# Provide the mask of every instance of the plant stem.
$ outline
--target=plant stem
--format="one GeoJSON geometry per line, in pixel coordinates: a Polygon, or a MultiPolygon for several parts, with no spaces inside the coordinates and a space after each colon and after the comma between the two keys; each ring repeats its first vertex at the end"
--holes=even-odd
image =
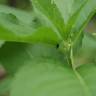
{"type": "Polygon", "coordinates": [[[73,70],[74,68],[75,70],[74,59],[73,49],[71,45],[70,52],[70,59],[73,70]]]}
{"type": "Polygon", "coordinates": [[[65,58],[67,61],[68,65],[71,65],[72,68],[76,68],[74,66],[74,60],[73,56],[74,58],[73,53],[73,49],[72,45],[71,40],[68,42],[63,41],[59,46],[59,50],[64,54],[65,58]]]}
{"type": "Polygon", "coordinates": [[[71,47],[70,48],[69,52],[66,53],[66,59],[69,66],[70,64],[72,68],[75,69],[74,63],[73,50],[71,47]]]}

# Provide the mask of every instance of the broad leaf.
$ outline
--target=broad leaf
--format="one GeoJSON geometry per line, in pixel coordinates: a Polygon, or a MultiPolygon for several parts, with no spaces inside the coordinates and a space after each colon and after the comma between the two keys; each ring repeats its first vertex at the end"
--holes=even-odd
{"type": "Polygon", "coordinates": [[[87,65],[79,68],[76,72],[76,70],[73,70],[65,66],[57,60],[57,61],[52,60],[51,62],[49,58],[48,60],[40,61],[32,62],[34,63],[29,62],[29,66],[28,64],[22,68],[20,70],[16,75],[15,79],[13,81],[12,85],[11,96],[60,96],[58,95],[63,96],[95,96],[96,94],[96,88],[95,84],[96,78],[96,66],[92,64],[87,65]]]}
{"type": "Polygon", "coordinates": [[[24,65],[28,64],[30,62],[32,63],[35,59],[36,61],[40,60],[43,61],[49,58],[52,59],[57,60],[59,57],[60,61],[64,62],[64,58],[63,55],[58,52],[56,48],[51,45],[45,45],[41,44],[33,45],[28,44],[16,43],[5,43],[0,50],[0,61],[2,65],[3,65],[6,70],[6,74],[7,72],[6,76],[7,76],[4,81],[0,81],[0,95],[4,93],[8,90],[10,90],[10,85],[15,73],[24,65]]]}
{"type": "MultiPolygon", "coordinates": [[[[56,24],[60,25],[61,27],[62,28],[59,28],[60,29],[63,31],[61,31],[59,30],[59,33],[63,36],[65,37],[62,39],[68,39],[68,37],[72,36],[73,39],[74,37],[73,38],[74,34],[75,33],[80,35],[81,32],[86,24],[93,15],[95,10],[96,10],[96,0],[82,0],[84,1],[80,0],[76,1],[77,0],[61,0],[63,1],[57,0],[32,0],[33,4],[37,9],[50,20],[51,20],[52,24],[53,22],[54,24],[57,28],[58,30],[58,28],[58,26],[56,24]],[[63,22],[65,23],[59,23],[58,22],[59,19],[59,22],[62,21],[62,17],[63,18],[63,22]],[[55,14],[55,18],[54,16],[55,14]],[[61,26],[63,26],[65,27],[63,27],[61,26]],[[80,33],[78,33],[79,31],[80,33]],[[67,34],[67,38],[66,36],[67,34]]],[[[75,35],[76,38],[80,38],[79,37],[75,35]]]]}
{"type": "Polygon", "coordinates": [[[66,33],[71,32],[71,30],[73,35],[73,31],[77,33],[78,35],[78,31],[79,31],[83,30],[81,29],[85,27],[84,24],[85,26],[87,22],[88,24],[88,21],[93,15],[96,9],[95,5],[96,7],[96,0],[82,0],[84,1],[80,0],[76,1],[77,0],[62,0],[62,2],[59,0],[53,0],[53,1],[57,6],[65,22],[66,26],[67,30],[66,28],[66,33]]]}
{"type": "Polygon", "coordinates": [[[33,13],[23,11],[22,9],[22,11],[17,9],[6,6],[2,5],[0,5],[0,13],[3,13],[10,14],[10,13],[16,16],[19,20],[28,24],[30,24],[35,17],[34,18],[35,14],[32,12],[33,13]]]}
{"type": "Polygon", "coordinates": [[[62,39],[63,35],[64,29],[64,22],[62,16],[61,16],[59,11],[58,10],[58,9],[54,3],[54,2],[51,1],[53,0],[31,0],[33,4],[33,5],[35,8],[36,13],[42,17],[40,18],[43,18],[44,19],[45,17],[45,21],[49,23],[49,27],[50,25],[54,30],[54,31],[58,33],[58,34],[62,41],[63,37],[62,39]]]}
{"type": "Polygon", "coordinates": [[[74,40],[73,43],[77,43],[75,42],[78,41],[78,40],[82,34],[82,32],[92,17],[95,13],[96,11],[96,0],[86,0],[86,3],[83,5],[78,14],[76,20],[73,21],[72,28],[71,32],[73,32],[75,37],[76,37],[75,40],[73,36],[73,39],[74,40]]]}
{"type": "MultiPolygon", "coordinates": [[[[85,26],[94,14],[96,9],[96,0],[82,0],[84,1],[80,0],[76,1],[77,0],[61,0],[63,1],[59,0],[30,0],[33,1],[33,5],[35,6],[37,12],[38,9],[41,13],[43,18],[44,18],[44,15],[47,19],[47,23],[48,21],[50,22],[51,20],[51,26],[54,25],[57,29],[59,34],[60,34],[62,42],[61,43],[60,41],[61,45],[60,47],[64,49],[63,50],[65,53],[64,47],[66,50],[66,47],[68,51],[70,51],[70,49],[75,50],[77,50],[82,45],[83,31],[85,27],[85,26]],[[58,26],[55,24],[58,24],[61,26],[60,29],[64,29],[62,31],[58,30],[58,26]],[[58,23],[58,20],[62,21],[62,17],[64,23],[58,23]],[[70,46],[72,47],[68,49],[66,46],[66,45],[70,45],[69,48],[70,46]],[[64,27],[62,27],[62,26],[59,24],[61,24],[63,24],[64,27]],[[54,13],[56,16],[56,18],[54,18],[54,13]],[[58,19],[58,15],[60,16],[58,19]],[[55,9],[56,11],[56,12],[54,11],[55,9]],[[62,43],[63,41],[63,45],[62,43]]],[[[70,52],[67,53],[69,53],[69,57],[70,56],[70,52]]],[[[55,29],[52,26],[53,30],[55,29]]]]}
{"type": "Polygon", "coordinates": [[[46,45],[46,46],[41,44],[33,46],[28,44],[21,44],[7,43],[1,48],[0,53],[0,60],[4,66],[7,70],[8,74],[13,75],[14,77],[14,73],[19,69],[21,70],[17,73],[12,85],[13,86],[9,86],[11,92],[11,96],[26,96],[26,94],[29,96],[33,95],[34,96],[46,95],[49,96],[58,96],[58,95],[62,96],[66,95],[67,96],[78,96],[76,95],[83,96],[95,96],[96,92],[95,91],[95,72],[96,70],[95,65],[92,64],[83,66],[83,67],[78,68],[78,70],[77,71],[70,68],[71,67],[66,66],[66,62],[64,63],[62,54],[58,53],[59,52],[55,48],[50,45],[46,45]],[[25,65],[24,66],[24,67],[21,66],[25,65]],[[94,79],[94,83],[93,81],[94,79]],[[94,95],[91,95],[92,94],[94,95]]]}
{"type": "Polygon", "coordinates": [[[60,41],[60,37],[59,39],[58,34],[55,33],[57,32],[55,32],[49,27],[45,25],[43,26],[41,23],[39,27],[38,24],[39,23],[41,22],[36,22],[33,20],[32,25],[22,21],[20,17],[19,19],[17,15],[17,17],[13,14],[14,12],[13,13],[9,13],[1,12],[0,15],[0,39],[2,40],[9,41],[24,42],[28,42],[32,43],[37,42],[44,42],[56,44],[60,41]]]}
{"type": "Polygon", "coordinates": [[[67,36],[66,39],[70,41],[70,38],[73,46],[74,48],[75,46],[75,50],[76,49],[81,46],[82,42],[83,34],[83,32],[82,32],[89,21],[94,14],[95,14],[96,10],[96,0],[82,0],[84,1],[80,0],[75,1],[77,0],[62,0],[62,2],[59,0],[54,0],[54,2],[57,6],[62,15],[65,22],[65,26],[66,26],[65,28],[67,36]]]}
{"type": "Polygon", "coordinates": [[[11,43],[5,43],[4,45],[0,50],[0,61],[4,67],[7,71],[8,74],[11,75],[9,74],[13,75],[19,67],[25,64],[31,60],[31,63],[33,59],[34,61],[34,57],[37,61],[38,57],[40,60],[40,58],[44,58],[46,59],[47,57],[51,59],[58,59],[58,57],[61,61],[65,59],[64,58],[62,54],[58,52],[56,48],[51,45],[44,44],[46,45],[40,44],[33,45],[27,44],[17,43],[13,43],[9,42],[11,43]]]}
{"type": "MultiPolygon", "coordinates": [[[[84,1],[80,0],[76,1],[77,0],[62,0],[62,2],[59,0],[53,0],[53,2],[53,3],[57,5],[57,7],[61,14],[64,20],[64,23],[67,24],[68,24],[68,22],[73,15],[74,13],[75,15],[75,13],[82,5],[83,4],[84,4],[86,0],[82,0],[84,1]]],[[[52,0],[51,0],[51,1],[52,1],[52,0]]]]}

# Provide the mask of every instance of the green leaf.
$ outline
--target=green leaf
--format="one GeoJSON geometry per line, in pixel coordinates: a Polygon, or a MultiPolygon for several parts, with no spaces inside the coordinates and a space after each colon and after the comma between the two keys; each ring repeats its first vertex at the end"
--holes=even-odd
{"type": "Polygon", "coordinates": [[[36,61],[38,59],[46,58],[55,59],[55,60],[59,58],[63,63],[64,59],[63,54],[59,53],[57,49],[53,46],[49,44],[36,44],[30,45],[32,44],[15,43],[9,42],[10,43],[5,43],[0,50],[0,61],[4,67],[7,71],[7,72],[10,76],[10,74],[13,76],[15,72],[19,69],[19,67],[25,64],[26,64],[26,63],[31,61],[32,63],[32,59],[33,61],[35,57],[36,61]]]}
{"type": "Polygon", "coordinates": [[[62,63],[57,60],[57,61],[52,60],[51,62],[49,58],[48,60],[44,61],[38,61],[31,63],[30,61],[28,66],[28,64],[20,69],[17,73],[13,81],[11,91],[11,96],[60,96],[58,95],[63,96],[95,96],[96,94],[96,88],[95,84],[96,78],[96,66],[92,64],[87,65],[79,68],[76,72],[76,70],[73,70],[63,65],[62,64],[62,63]]]}
{"type": "MultiPolygon", "coordinates": [[[[58,6],[57,7],[61,14],[64,20],[64,23],[67,24],[68,24],[68,22],[73,14],[76,12],[85,1],[86,0],[81,1],[83,0],[77,0],[79,1],[73,0],[62,0],[62,2],[59,0],[53,0],[53,3],[54,3],[58,6]]],[[[51,1],[52,1],[52,0],[51,0],[51,1]]]]}
{"type": "Polygon", "coordinates": [[[77,18],[73,21],[72,29],[71,32],[73,32],[74,33],[74,35],[76,38],[74,39],[74,36],[73,39],[75,40],[73,41],[73,43],[76,43],[76,41],[78,41],[79,38],[80,38],[81,35],[82,35],[82,32],[92,17],[95,14],[96,11],[96,0],[86,0],[86,2],[83,5],[79,11],[79,13],[77,14],[77,18]],[[79,30],[79,31],[78,30],[79,30]],[[78,32],[77,32],[78,31],[78,32]]]}
{"type": "Polygon", "coordinates": [[[33,0],[33,5],[36,5],[34,6],[50,20],[48,21],[51,21],[57,28],[57,30],[59,25],[60,26],[61,26],[61,28],[58,29],[62,29],[61,30],[61,31],[59,30],[59,31],[62,37],[63,35],[64,37],[63,39],[69,38],[65,36],[68,35],[70,38],[70,35],[74,34],[74,32],[80,35],[81,34],[77,32],[81,32],[81,30],[83,30],[85,26],[93,15],[95,10],[96,10],[96,0],[82,0],[84,1],[80,0],[76,1],[77,0],[62,0],[62,2],[59,0],[33,0]],[[59,19],[59,22],[62,21],[65,23],[59,23],[58,22],[59,19]],[[55,9],[56,11],[56,12],[54,11],[55,9]],[[67,33],[71,32],[70,33],[70,34],[67,33]],[[55,24],[58,24],[58,26],[57,25],[55,24]],[[54,16],[55,14],[55,18],[54,16]],[[62,19],[63,17],[63,21],[62,19]],[[64,26],[63,28],[62,26],[64,26]]]}
{"type": "Polygon", "coordinates": [[[96,51],[96,40],[88,34],[86,32],[85,34],[82,45],[82,50],[81,48],[79,52],[78,50],[78,54],[76,54],[75,59],[76,66],[77,65],[81,66],[79,65],[84,64],[92,63],[96,64],[96,53],[95,55],[96,51]]]}
{"type": "Polygon", "coordinates": [[[88,22],[95,12],[96,8],[95,5],[96,7],[96,0],[82,0],[84,1],[80,0],[76,1],[77,0],[62,0],[62,2],[59,0],[53,0],[53,1],[57,6],[57,7],[61,14],[65,22],[66,26],[67,30],[66,28],[66,33],[70,32],[70,31],[74,32],[73,31],[77,33],[78,34],[77,30],[78,31],[84,30],[83,29],[85,26],[87,22],[88,24],[88,22]]]}
{"type": "Polygon", "coordinates": [[[51,28],[46,26],[47,25],[43,26],[41,25],[37,27],[35,27],[39,24],[36,24],[40,22],[37,22],[37,23],[33,21],[33,23],[32,23],[33,25],[29,24],[31,25],[27,24],[29,23],[23,22],[19,19],[12,13],[6,14],[8,13],[0,13],[0,39],[2,40],[9,41],[22,42],[26,42],[30,43],[29,42],[31,43],[40,42],[56,44],[60,41],[60,37],[59,39],[58,34],[55,33],[51,28]]]}
{"type": "Polygon", "coordinates": [[[58,33],[58,36],[62,39],[60,40],[64,39],[62,38],[64,30],[64,22],[62,16],[61,16],[59,11],[55,4],[51,1],[53,0],[31,0],[33,5],[35,9],[35,11],[39,16],[40,14],[41,18],[45,19],[46,23],[47,21],[50,27],[51,26],[53,28],[56,33],[58,33]]]}
{"type": "Polygon", "coordinates": [[[0,13],[12,14],[16,16],[19,20],[25,23],[30,24],[34,18],[34,14],[35,15],[32,11],[32,13],[23,11],[22,9],[22,11],[17,9],[6,6],[2,5],[0,5],[0,13]]]}
{"type": "MultiPolygon", "coordinates": [[[[61,0],[63,1],[57,0],[30,0],[33,1],[33,5],[35,6],[37,12],[38,9],[40,14],[41,12],[43,19],[44,17],[48,20],[47,21],[51,22],[51,23],[50,27],[51,25],[53,29],[54,30],[53,26],[52,26],[53,24],[56,30],[57,27],[58,33],[59,35],[60,33],[61,39],[62,42],[60,42],[61,48],[63,48],[63,52],[65,52],[64,48],[65,50],[66,48],[66,44],[72,46],[68,49],[66,50],[70,51],[71,48],[74,52],[74,50],[78,50],[82,44],[83,33],[84,35],[83,31],[85,27],[85,26],[91,18],[95,13],[96,7],[95,8],[96,4],[96,0],[82,0],[84,1],[80,0],[76,1],[77,0],[61,0]],[[62,28],[59,28],[60,29],[64,29],[62,31],[58,30],[58,28],[58,26],[55,24],[59,24],[61,27],[62,28]],[[63,23],[58,23],[58,20],[63,21],[63,23]],[[63,28],[61,25],[63,24],[64,27],[63,28]],[[54,14],[55,16],[57,18],[54,18],[54,14]],[[56,11],[56,12],[54,11],[55,9],[56,11]],[[60,17],[57,16],[59,15],[60,17]],[[63,44],[61,43],[63,42],[63,44]]],[[[70,52],[69,52],[69,56],[68,57],[70,56],[70,52]]],[[[75,52],[76,54],[76,51],[75,52]]]]}
{"type": "Polygon", "coordinates": [[[7,42],[1,47],[0,52],[0,61],[2,65],[3,65],[5,69],[7,74],[6,73],[6,77],[5,80],[1,81],[0,82],[0,95],[7,92],[5,91],[8,91],[9,93],[10,89],[10,86],[15,73],[24,65],[28,64],[29,62],[33,62],[34,60],[38,61],[41,60],[39,61],[44,61],[49,58],[52,59],[56,60],[59,59],[60,59],[60,61],[64,62],[64,58],[62,53],[61,55],[53,45],[42,44],[30,45],[32,44],[17,43],[11,42],[9,43],[7,42]]]}
{"type": "Polygon", "coordinates": [[[16,74],[12,84],[11,89],[10,86],[10,82],[9,85],[6,87],[9,88],[10,88],[11,96],[27,96],[25,95],[30,96],[32,95],[35,96],[45,95],[43,96],[59,96],[57,95],[64,96],[78,96],[76,95],[83,96],[95,96],[96,92],[95,91],[95,73],[96,69],[94,64],[91,64],[85,65],[79,68],[78,69],[77,71],[72,69],[65,64],[67,64],[63,59],[63,55],[58,52],[57,49],[50,45],[47,45],[39,44],[33,46],[29,44],[13,43],[6,43],[0,50],[0,60],[10,76],[14,76],[14,74],[16,74]],[[19,71],[19,72],[16,71],[20,70],[19,71]],[[90,94],[95,94],[93,95],[90,94]]]}
{"type": "Polygon", "coordinates": [[[62,2],[59,0],[54,0],[55,5],[56,4],[62,15],[64,20],[65,20],[66,36],[65,38],[68,39],[65,41],[69,42],[67,41],[71,42],[70,41],[72,42],[70,43],[72,47],[74,53],[73,55],[77,53],[76,51],[80,49],[82,44],[83,35],[84,35],[83,31],[85,27],[88,23],[89,21],[95,13],[96,11],[96,0],[76,0],[78,1],[74,0],[62,0],[62,2]]]}

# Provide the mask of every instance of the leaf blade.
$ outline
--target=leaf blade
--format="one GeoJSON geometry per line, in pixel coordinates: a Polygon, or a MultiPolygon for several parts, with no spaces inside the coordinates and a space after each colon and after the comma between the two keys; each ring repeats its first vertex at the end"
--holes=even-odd
{"type": "Polygon", "coordinates": [[[47,23],[48,21],[52,24],[50,25],[53,29],[56,28],[54,29],[58,31],[58,35],[59,33],[61,35],[61,39],[62,39],[64,28],[64,23],[62,18],[57,8],[53,2],[52,4],[52,0],[42,0],[44,1],[40,0],[31,0],[34,6],[37,10],[41,12],[41,14],[43,14],[47,19],[47,23]]]}
{"type": "Polygon", "coordinates": [[[38,21],[37,23],[33,21],[33,24],[32,26],[26,23],[20,21],[14,14],[10,13],[6,14],[8,13],[0,13],[0,20],[1,18],[0,23],[0,35],[1,33],[0,38],[2,40],[8,41],[23,42],[28,42],[32,43],[37,42],[42,42],[46,43],[45,42],[49,43],[58,44],[56,43],[60,41],[57,41],[61,39],[60,38],[59,39],[58,34],[55,33],[51,28],[46,26],[45,24],[44,26],[42,25],[38,26],[38,23],[37,25],[38,21]],[[41,37],[39,36],[40,34],[41,36],[41,37]],[[37,33],[37,37],[36,35],[37,33]],[[32,27],[33,26],[33,29],[32,27]],[[36,27],[37,26],[39,27],[36,27]]]}
{"type": "MultiPolygon", "coordinates": [[[[96,66],[95,69],[94,66],[95,65],[87,65],[92,67],[89,70],[88,68],[90,67],[86,67],[78,69],[78,72],[77,69],[75,74],[74,71],[65,67],[62,67],[62,63],[61,65],[60,62],[57,62],[57,63],[53,61],[50,62],[50,60],[48,61],[34,62],[33,65],[31,64],[28,65],[23,67],[17,74],[16,76],[17,80],[15,79],[12,86],[13,90],[11,90],[11,96],[26,96],[28,94],[30,96],[30,95],[39,96],[45,95],[52,96],[58,96],[58,95],[62,96],[66,95],[67,96],[77,96],[78,93],[78,96],[95,96],[96,92],[95,91],[96,88],[93,82],[92,85],[91,84],[91,80],[92,82],[94,77],[95,79],[96,77],[95,73],[94,74],[94,76],[92,70],[94,67],[94,73],[96,70],[96,66]],[[17,86],[21,84],[22,85],[20,89],[22,89],[23,90],[19,90],[17,86]],[[23,91],[27,89],[32,90],[30,91],[23,91]],[[89,75],[93,77],[92,78],[88,77],[89,75]],[[79,78],[78,79],[77,72],[79,76],[79,78]],[[30,70],[28,71],[24,72],[26,71],[24,70],[30,70]],[[32,84],[32,86],[28,85],[31,84],[32,84]],[[93,89],[91,89],[91,86],[92,86],[93,89]],[[91,70],[91,74],[90,72],[91,70]],[[29,77],[28,75],[29,73],[29,77]],[[31,73],[31,77],[30,75],[31,73]],[[22,81],[23,79],[23,83],[22,81]],[[83,81],[83,85],[82,83],[83,81]],[[37,70],[39,71],[36,71],[37,70]]],[[[95,83],[95,80],[94,81],[95,83]]]]}

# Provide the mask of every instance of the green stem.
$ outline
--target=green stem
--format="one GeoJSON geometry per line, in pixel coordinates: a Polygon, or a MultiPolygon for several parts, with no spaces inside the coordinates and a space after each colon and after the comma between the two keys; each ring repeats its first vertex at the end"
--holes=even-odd
{"type": "Polygon", "coordinates": [[[59,47],[59,50],[64,54],[65,58],[67,61],[68,65],[71,65],[72,68],[76,68],[74,66],[74,60],[73,51],[73,47],[71,41],[72,40],[68,40],[71,42],[68,42],[62,41],[59,47]]]}
{"type": "Polygon", "coordinates": [[[74,58],[73,49],[71,45],[70,52],[70,58],[71,64],[73,69],[75,69],[74,58]]]}

